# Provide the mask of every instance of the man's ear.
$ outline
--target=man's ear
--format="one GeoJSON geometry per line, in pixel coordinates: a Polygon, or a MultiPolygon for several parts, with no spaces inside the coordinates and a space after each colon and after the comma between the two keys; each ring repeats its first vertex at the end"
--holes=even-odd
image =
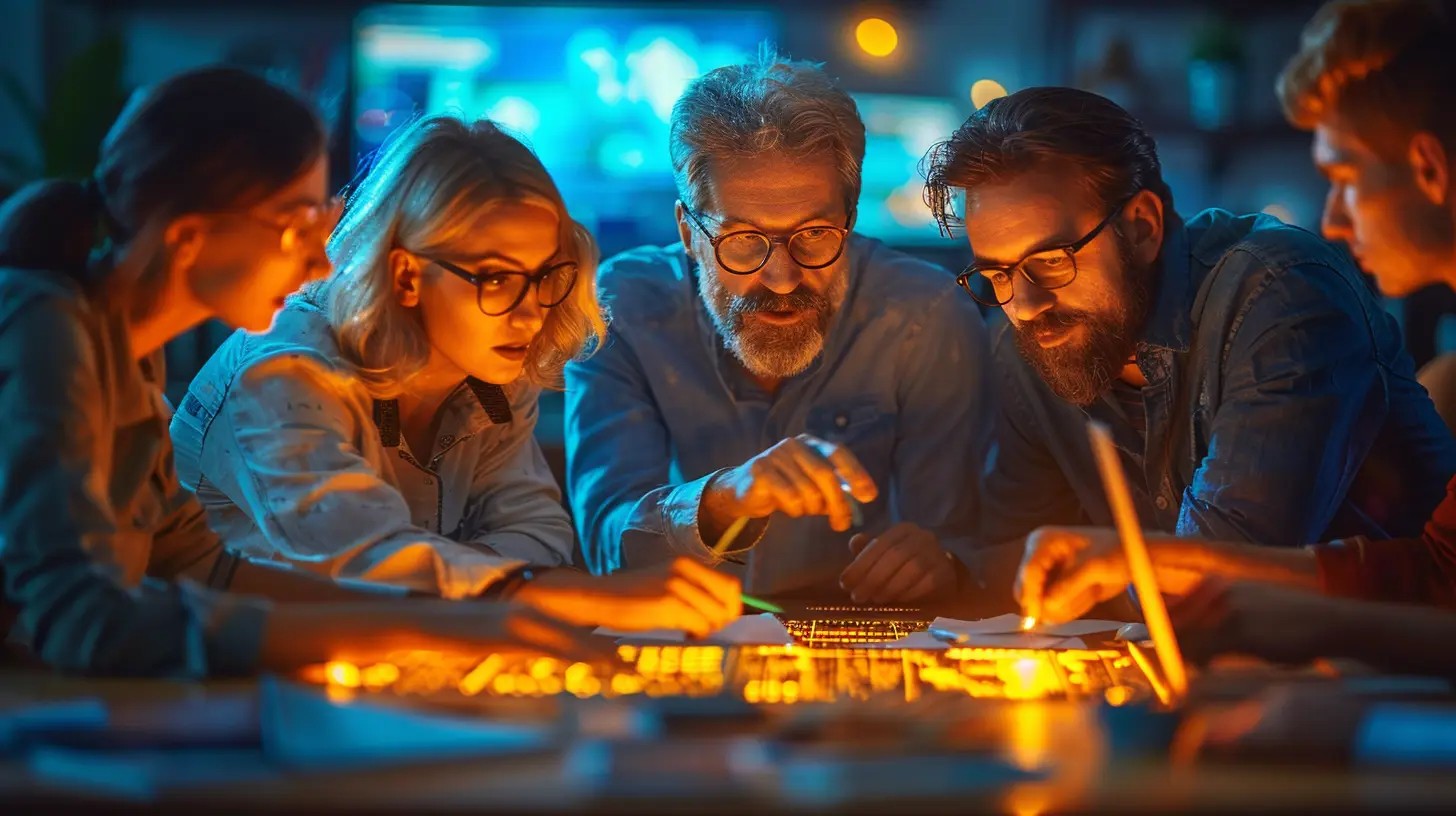
{"type": "Polygon", "coordinates": [[[675,210],[680,240],[689,256],[693,256],[692,237],[692,225],[687,214],[686,205],[679,199],[675,205],[675,210]]]}
{"type": "Polygon", "coordinates": [[[1142,264],[1150,264],[1155,261],[1161,249],[1165,231],[1165,214],[1162,199],[1152,191],[1144,189],[1138,192],[1123,208],[1123,230],[1129,241],[1135,258],[1142,264]]]}
{"type": "Polygon", "coordinates": [[[1412,169],[1413,179],[1417,187],[1430,202],[1437,206],[1446,206],[1450,199],[1448,154],[1441,142],[1431,133],[1422,131],[1416,134],[1409,145],[1407,159],[1412,169]]]}

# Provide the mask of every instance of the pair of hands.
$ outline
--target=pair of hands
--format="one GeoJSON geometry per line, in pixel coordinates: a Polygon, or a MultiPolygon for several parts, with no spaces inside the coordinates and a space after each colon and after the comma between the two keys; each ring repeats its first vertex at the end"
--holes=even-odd
{"type": "MultiPolygon", "coordinates": [[[[565,571],[548,572],[518,589],[511,604],[495,605],[490,623],[500,638],[521,648],[559,655],[589,652],[601,646],[586,627],[605,626],[627,632],[661,628],[680,629],[699,637],[711,634],[742,615],[740,580],[683,557],[660,565],[598,577],[565,571]]],[[[721,473],[705,490],[702,510],[726,524],[737,518],[763,519],[778,511],[792,517],[825,516],[834,530],[849,531],[856,513],[850,502],[871,502],[879,495],[873,480],[848,449],[805,434],[784,440],[740,466],[721,473]]],[[[900,523],[874,538],[858,533],[847,542],[854,561],[840,574],[840,585],[856,603],[906,602],[949,595],[956,585],[956,565],[934,534],[911,523],[900,523]]]]}
{"type": "MultiPolygon", "coordinates": [[[[1330,642],[1330,628],[1338,617],[1340,601],[1313,593],[1261,582],[1233,581],[1216,575],[1203,577],[1186,595],[1169,600],[1168,612],[1184,653],[1199,663],[1223,653],[1240,653],[1279,663],[1304,663],[1320,657],[1330,642]]],[[[1118,533],[1106,528],[1040,528],[1029,537],[1014,591],[1025,615],[1047,623],[1058,623],[1078,618],[1097,604],[1124,592],[1131,580],[1118,533]]]]}
{"type": "MultiPolygon", "coordinates": [[[[791,517],[825,516],[834,531],[849,531],[857,514],[852,502],[869,503],[879,495],[876,484],[854,455],[846,448],[806,434],[784,440],[737,467],[726,470],[710,482],[703,494],[703,517],[714,519],[724,527],[735,518],[764,519],[778,511],[791,517]]],[[[956,564],[941,547],[935,534],[908,522],[893,526],[875,538],[856,533],[847,543],[854,561],[840,574],[840,585],[856,603],[906,602],[949,595],[956,587],[956,564]]]]}
{"type": "MultiPolygon", "coordinates": [[[[599,577],[567,570],[547,572],[521,587],[506,603],[472,604],[450,603],[461,610],[461,625],[469,629],[449,636],[459,640],[456,645],[477,648],[488,644],[492,651],[529,651],[574,660],[604,659],[616,654],[613,640],[592,635],[595,627],[604,626],[624,631],[642,631],[658,628],[681,629],[699,638],[713,633],[742,614],[740,581],[684,557],[663,564],[599,577]]],[[[420,648],[417,634],[411,648],[420,648]]]]}

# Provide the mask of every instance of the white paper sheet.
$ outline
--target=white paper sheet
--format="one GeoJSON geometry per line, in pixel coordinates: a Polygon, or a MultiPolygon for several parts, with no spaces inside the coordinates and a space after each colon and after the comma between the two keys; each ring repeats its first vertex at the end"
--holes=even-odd
{"type": "Polygon", "coordinates": [[[1083,649],[1087,646],[1081,638],[1040,635],[1035,633],[1020,632],[1009,634],[994,633],[966,635],[966,642],[953,644],[934,636],[927,631],[913,633],[897,640],[878,643],[856,644],[856,648],[885,649],[943,650],[955,647],[1025,649],[1083,649]]]}
{"type": "Polygon", "coordinates": [[[1071,621],[1063,624],[1043,626],[1038,624],[1030,633],[1023,633],[1021,615],[1007,614],[974,622],[948,618],[936,618],[931,627],[968,635],[1027,634],[1060,637],[1079,637],[1094,633],[1114,632],[1124,626],[1124,622],[1088,619],[1071,621]]]}

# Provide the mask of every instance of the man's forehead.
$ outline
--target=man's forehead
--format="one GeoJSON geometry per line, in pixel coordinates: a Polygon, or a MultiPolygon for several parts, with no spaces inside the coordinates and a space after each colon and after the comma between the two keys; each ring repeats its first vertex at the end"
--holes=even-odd
{"type": "Polygon", "coordinates": [[[845,204],[837,168],[832,161],[768,156],[750,160],[730,160],[716,164],[711,173],[707,206],[718,217],[757,224],[761,221],[786,222],[831,216],[843,212],[845,204]]]}
{"type": "Polygon", "coordinates": [[[964,192],[966,235],[978,262],[992,264],[1014,262],[1049,239],[1062,238],[1075,224],[1078,213],[1085,208],[1083,192],[1064,182],[1028,175],[1004,184],[978,186],[964,192]]]}

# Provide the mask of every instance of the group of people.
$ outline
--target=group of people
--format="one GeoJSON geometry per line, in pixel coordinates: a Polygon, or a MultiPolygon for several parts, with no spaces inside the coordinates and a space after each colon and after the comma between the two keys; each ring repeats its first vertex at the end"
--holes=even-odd
{"type": "MultiPolygon", "coordinates": [[[[923,605],[987,591],[982,555],[996,546],[1026,547],[1015,595],[1028,616],[1066,620],[1124,591],[1128,581],[1084,428],[1089,417],[1111,426],[1147,524],[1158,576],[1193,647],[1295,660],[1363,648],[1356,656],[1399,668],[1456,670],[1394,636],[1341,646],[1349,631],[1449,632],[1456,619],[1421,607],[1456,599],[1456,500],[1442,502],[1456,469],[1456,443],[1420,382],[1391,320],[1347,253],[1316,235],[1261,215],[1178,214],[1152,139],[1133,116],[1099,95],[1066,88],[1028,88],[985,105],[926,157],[927,201],[942,227],[965,235],[972,261],[958,276],[854,232],[866,133],[853,101],[820,67],[763,53],[695,79],[672,109],[670,141],[679,242],[629,251],[604,262],[532,150],[492,122],[427,115],[399,129],[342,201],[330,200],[321,120],[294,95],[244,71],[193,70],[138,93],[111,130],[90,180],[37,182],[0,207],[0,521],[1,625],[48,665],[93,673],[209,677],[410,648],[529,649],[576,659],[603,654],[590,628],[716,630],[742,613],[742,593],[923,605]],[[162,398],[164,344],[212,318],[236,328],[173,407],[162,398]],[[565,388],[568,510],[534,435],[541,388],[565,388]]],[[[1332,183],[1322,223],[1392,295],[1456,276],[1456,225],[1448,151],[1456,151],[1451,30],[1437,6],[1416,0],[1340,0],[1320,12],[1278,85],[1290,121],[1315,133],[1315,158],[1332,183]]]]}

